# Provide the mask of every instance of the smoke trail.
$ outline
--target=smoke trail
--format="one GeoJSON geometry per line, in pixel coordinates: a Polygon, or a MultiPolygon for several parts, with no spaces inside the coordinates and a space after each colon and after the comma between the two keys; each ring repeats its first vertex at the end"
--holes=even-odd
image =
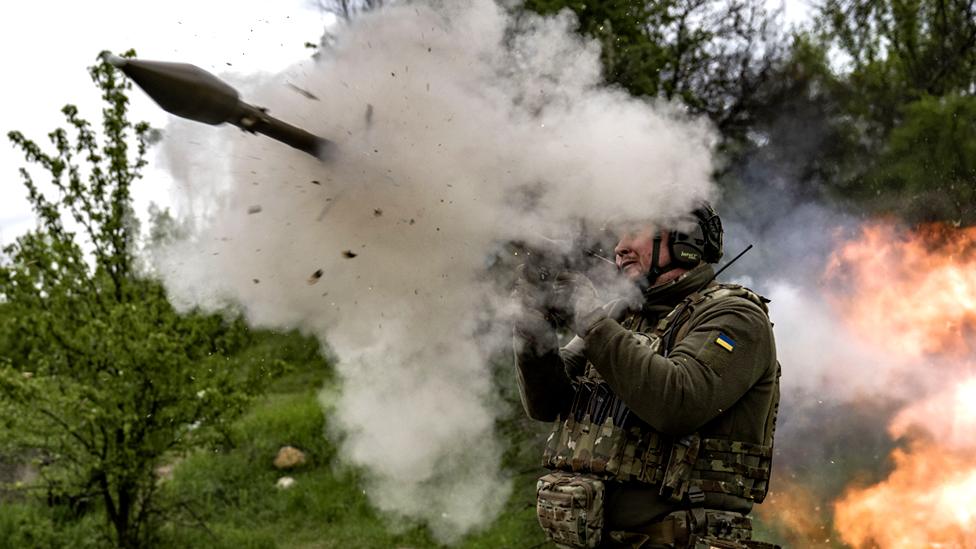
{"type": "Polygon", "coordinates": [[[345,433],[342,456],[368,470],[368,495],[377,507],[392,514],[426,521],[440,539],[450,541],[495,517],[509,490],[499,466],[501,448],[492,431],[495,413],[486,358],[494,349],[481,343],[508,341],[506,327],[495,319],[488,337],[474,338],[495,290],[485,279],[486,258],[503,241],[535,234],[564,238],[580,217],[598,223],[610,218],[662,219],[712,195],[711,129],[665,104],[650,104],[601,85],[598,46],[577,37],[572,16],[512,18],[494,2],[474,1],[395,6],[362,17],[349,26],[321,59],[256,82],[244,95],[258,104],[273,106],[276,115],[339,142],[339,158],[325,165],[261,138],[174,123],[164,150],[197,219],[193,236],[162,251],[160,271],[176,304],[215,307],[228,302],[240,304],[253,325],[302,328],[318,335],[336,352],[342,384],[332,420],[345,433]]]}

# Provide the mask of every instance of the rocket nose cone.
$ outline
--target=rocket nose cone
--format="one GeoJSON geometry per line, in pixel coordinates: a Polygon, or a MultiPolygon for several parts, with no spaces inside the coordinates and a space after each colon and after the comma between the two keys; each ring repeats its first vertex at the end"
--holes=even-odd
{"type": "Polygon", "coordinates": [[[127,64],[127,60],[123,58],[113,54],[106,54],[104,57],[107,62],[117,68],[124,68],[127,64]]]}
{"type": "Polygon", "coordinates": [[[166,111],[177,116],[209,124],[219,124],[228,121],[238,110],[239,96],[235,89],[207,71],[190,64],[131,59],[121,59],[120,70],[140,87],[158,104],[166,111]]]}

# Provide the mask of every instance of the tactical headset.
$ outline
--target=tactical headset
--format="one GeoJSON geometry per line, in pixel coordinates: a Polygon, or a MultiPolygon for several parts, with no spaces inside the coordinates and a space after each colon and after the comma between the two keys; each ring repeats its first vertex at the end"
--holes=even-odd
{"type": "Polygon", "coordinates": [[[691,212],[696,222],[690,231],[684,232],[673,229],[668,233],[669,237],[667,244],[671,262],[665,266],[659,265],[662,238],[660,234],[654,237],[650,267],[646,279],[650,285],[662,274],[678,268],[691,268],[702,262],[715,263],[721,259],[723,252],[723,229],[719,216],[709,203],[703,201],[700,206],[691,212]]]}

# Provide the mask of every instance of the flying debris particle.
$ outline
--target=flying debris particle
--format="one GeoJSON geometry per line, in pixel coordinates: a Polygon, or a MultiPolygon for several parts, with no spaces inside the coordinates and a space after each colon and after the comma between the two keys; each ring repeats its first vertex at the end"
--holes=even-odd
{"type": "Polygon", "coordinates": [[[379,208],[375,208],[373,211],[374,218],[375,217],[379,217],[383,215],[383,210],[379,208]]]}
{"type": "Polygon", "coordinates": [[[319,98],[307,90],[306,90],[295,85],[290,82],[286,82],[287,86],[308,99],[312,100],[319,101],[319,98]]]}
{"type": "Polygon", "coordinates": [[[312,179],[311,184],[317,185],[321,185],[321,182],[317,180],[313,180],[312,179]]]}
{"type": "Polygon", "coordinates": [[[261,281],[257,278],[253,278],[252,281],[255,284],[259,284],[260,282],[261,281]]]}
{"type": "Polygon", "coordinates": [[[247,213],[250,214],[256,214],[261,212],[262,210],[262,206],[258,205],[253,205],[248,208],[247,213]]]}
{"type": "Polygon", "coordinates": [[[312,285],[316,284],[323,275],[323,269],[318,269],[310,275],[310,276],[307,280],[307,284],[312,285]]]}
{"type": "Polygon", "coordinates": [[[357,257],[358,254],[349,250],[345,250],[341,253],[345,258],[349,259],[357,257]]]}
{"type": "Polygon", "coordinates": [[[409,218],[409,225],[414,225],[415,223],[415,219],[411,218],[410,220],[409,218]]]}
{"type": "Polygon", "coordinates": [[[316,221],[321,221],[325,216],[335,203],[331,197],[326,197],[326,203],[316,218],[316,221]]]}
{"type": "Polygon", "coordinates": [[[373,105],[368,103],[366,108],[365,115],[366,126],[371,126],[374,108],[373,109],[373,105]]]}
{"type": "Polygon", "coordinates": [[[232,66],[232,63],[229,62],[225,62],[226,66],[232,66]]]}
{"type": "Polygon", "coordinates": [[[395,78],[396,77],[395,72],[391,72],[391,76],[395,78]]]}

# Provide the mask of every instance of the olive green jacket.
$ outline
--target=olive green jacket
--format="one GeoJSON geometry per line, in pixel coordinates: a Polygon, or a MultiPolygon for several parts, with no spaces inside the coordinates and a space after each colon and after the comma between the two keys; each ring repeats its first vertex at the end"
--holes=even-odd
{"type": "MultiPolygon", "coordinates": [[[[699,266],[676,280],[647,291],[642,309],[621,322],[606,318],[595,323],[586,334],[560,349],[515,337],[517,378],[524,407],[531,418],[550,422],[567,409],[573,395],[572,379],[585,374],[585,368],[593,367],[636,416],[658,431],[670,435],[685,435],[697,432],[704,438],[719,438],[761,444],[772,440],[779,389],[779,372],[771,323],[762,307],[745,298],[729,296],[708,300],[695,307],[681,331],[685,333],[666,358],[632,336],[633,331],[652,334],[659,320],[714,275],[710,265],[699,266]],[[716,341],[720,334],[734,345],[731,351],[716,341]]],[[[611,483],[607,496],[606,518],[610,528],[625,528],[646,523],[677,508],[646,485],[611,483]]],[[[706,507],[748,512],[752,504],[746,500],[725,494],[709,494],[706,507]]]]}

